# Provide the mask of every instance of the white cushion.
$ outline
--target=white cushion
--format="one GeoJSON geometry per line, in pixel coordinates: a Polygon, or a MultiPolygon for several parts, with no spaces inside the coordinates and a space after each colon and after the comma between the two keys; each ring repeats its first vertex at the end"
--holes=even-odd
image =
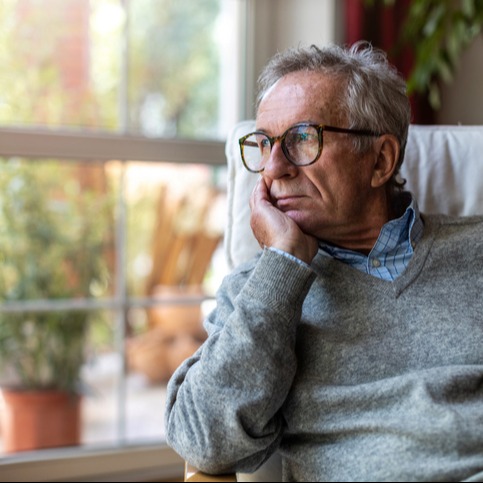
{"type": "Polygon", "coordinates": [[[225,249],[228,266],[233,268],[253,257],[260,248],[250,228],[250,214],[249,199],[259,175],[248,172],[242,163],[238,140],[244,135],[255,130],[255,121],[245,121],[236,125],[229,134],[226,145],[226,154],[228,166],[228,207],[227,228],[225,234],[225,249]]]}
{"type": "MultiPolygon", "coordinates": [[[[483,215],[483,126],[431,126],[411,125],[405,159],[401,172],[402,176],[407,180],[406,188],[414,194],[423,213],[432,214],[444,214],[464,216],[475,215],[483,215]]],[[[226,153],[228,164],[228,223],[225,241],[225,247],[228,264],[232,268],[250,259],[260,250],[259,246],[250,229],[250,214],[249,199],[259,176],[245,170],[241,160],[238,139],[255,129],[255,120],[238,123],[232,130],[226,143],[226,153]]]]}
{"type": "Polygon", "coordinates": [[[413,125],[410,130],[406,155],[401,171],[403,177],[408,180],[407,187],[417,198],[421,211],[428,214],[443,214],[461,216],[483,215],[483,126],[427,126],[413,125]]]}

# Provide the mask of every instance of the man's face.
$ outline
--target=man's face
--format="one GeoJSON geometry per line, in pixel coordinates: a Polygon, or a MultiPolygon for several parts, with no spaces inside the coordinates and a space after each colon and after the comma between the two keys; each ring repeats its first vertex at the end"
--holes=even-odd
{"type": "MultiPolygon", "coordinates": [[[[269,189],[273,204],[295,221],[304,232],[318,238],[335,243],[360,237],[370,223],[371,204],[374,194],[371,184],[375,155],[371,152],[363,156],[355,154],[352,144],[352,135],[329,132],[324,132],[323,137],[324,142],[322,154],[315,164],[304,167],[295,167],[285,157],[279,142],[275,143],[262,175],[269,189]]],[[[257,117],[257,130],[262,130],[270,136],[279,136],[295,123],[306,122],[348,128],[347,120],[338,107],[339,93],[343,86],[341,80],[318,73],[296,72],[281,79],[265,96],[260,105],[257,117]]]]}

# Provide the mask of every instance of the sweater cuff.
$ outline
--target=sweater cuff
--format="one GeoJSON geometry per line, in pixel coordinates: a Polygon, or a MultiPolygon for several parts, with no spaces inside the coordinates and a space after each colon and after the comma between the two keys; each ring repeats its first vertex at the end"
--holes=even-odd
{"type": "Polygon", "coordinates": [[[309,267],[309,264],[290,254],[284,251],[274,247],[266,247],[270,250],[274,252],[284,256],[290,259],[303,266],[308,267],[309,267]]]}
{"type": "Polygon", "coordinates": [[[245,288],[248,292],[248,295],[264,302],[276,309],[281,306],[294,308],[304,301],[316,276],[315,272],[307,265],[298,263],[292,259],[267,248],[265,248],[262,255],[250,277],[245,288]]]}

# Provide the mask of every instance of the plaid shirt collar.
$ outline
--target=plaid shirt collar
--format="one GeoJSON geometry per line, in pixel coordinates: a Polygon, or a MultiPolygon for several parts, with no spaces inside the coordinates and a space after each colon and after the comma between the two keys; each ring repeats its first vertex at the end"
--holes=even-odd
{"type": "Polygon", "coordinates": [[[368,256],[357,252],[333,246],[323,242],[319,245],[323,253],[342,262],[350,265],[359,270],[381,279],[389,281],[393,281],[405,271],[411,259],[417,244],[423,236],[424,226],[417,203],[410,193],[404,192],[401,196],[401,201],[406,208],[405,212],[400,218],[389,221],[383,227],[376,243],[368,256]]]}

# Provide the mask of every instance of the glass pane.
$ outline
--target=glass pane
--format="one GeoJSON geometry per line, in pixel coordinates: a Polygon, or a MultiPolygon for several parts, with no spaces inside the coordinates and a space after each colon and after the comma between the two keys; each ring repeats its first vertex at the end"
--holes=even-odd
{"type": "Polygon", "coordinates": [[[105,130],[117,130],[120,125],[119,107],[122,33],[125,19],[119,0],[5,0],[0,3],[0,58],[2,73],[0,80],[0,125],[65,126],[93,128],[105,130]]]}
{"type": "MultiPolygon", "coordinates": [[[[83,303],[105,303],[116,291],[115,275],[116,245],[114,236],[116,206],[119,190],[119,179],[111,174],[114,163],[80,163],[55,160],[10,159],[0,159],[0,253],[2,268],[0,272],[0,385],[2,389],[0,432],[6,452],[47,447],[74,445],[87,442],[117,438],[117,414],[111,407],[112,393],[101,401],[102,393],[113,387],[107,383],[104,365],[99,364],[108,357],[116,359],[119,369],[121,357],[114,349],[112,331],[118,316],[81,307],[83,303]],[[48,440],[37,443],[35,434],[18,442],[17,434],[25,438],[29,427],[48,425],[48,440]],[[27,391],[29,399],[13,414],[9,404],[27,391]],[[74,418],[72,423],[51,421],[50,416],[57,413],[74,418]],[[9,415],[19,419],[22,429],[14,431],[9,415]],[[33,412],[33,401],[45,402],[38,414],[33,412]],[[56,425],[73,429],[54,436],[56,425]],[[67,306],[66,310],[50,311],[48,304],[67,306]],[[81,398],[60,396],[59,391],[81,394],[81,398]],[[57,409],[56,402],[66,402],[66,409],[57,409]],[[44,401],[51,390],[55,390],[53,400],[44,401]],[[76,304],[80,307],[74,312],[67,309],[76,304]],[[103,380],[98,381],[100,366],[103,380]],[[34,307],[44,306],[43,311],[34,307]]],[[[110,377],[119,385],[120,375],[111,373],[110,377]]]]}
{"type": "Polygon", "coordinates": [[[237,28],[236,3],[232,0],[136,0],[130,2],[130,35],[129,40],[130,78],[129,101],[131,130],[151,137],[215,138],[224,136],[229,125],[235,122],[237,104],[236,83],[230,77],[230,72],[237,72],[237,28]]]}
{"type": "Polygon", "coordinates": [[[117,397],[122,365],[120,357],[113,348],[114,333],[113,314],[99,311],[88,312],[42,312],[8,314],[8,320],[0,321],[0,360],[8,363],[2,366],[0,405],[0,453],[10,454],[16,452],[95,443],[115,443],[117,436],[117,397]]]}
{"type": "Polygon", "coordinates": [[[239,2],[231,0],[89,0],[5,0],[0,3],[0,59],[2,70],[0,78],[0,126],[41,126],[128,132],[153,137],[221,138],[236,121],[239,78],[237,11],[239,2]],[[125,39],[129,49],[124,49],[125,39]]]}
{"type": "Polygon", "coordinates": [[[129,163],[126,170],[126,195],[128,207],[128,275],[130,296],[139,297],[152,297],[165,286],[168,292],[186,289],[190,295],[213,295],[223,269],[219,254],[225,226],[226,200],[225,189],[221,180],[225,178],[223,169],[200,165],[189,165],[181,166],[166,164],[138,163],[129,163]],[[211,262],[215,255],[218,262],[217,270],[213,270],[211,262]]]}
{"type": "Polygon", "coordinates": [[[166,384],[173,373],[185,359],[190,358],[207,338],[201,322],[213,307],[209,302],[184,301],[181,299],[174,303],[167,302],[149,310],[141,309],[132,309],[129,314],[130,337],[127,341],[126,352],[128,371],[126,382],[127,395],[126,406],[127,413],[126,436],[129,442],[165,439],[165,420],[166,384]],[[153,310],[158,311],[155,320],[149,317],[153,310]]]}
{"type": "Polygon", "coordinates": [[[126,348],[128,368],[127,397],[128,416],[127,433],[129,439],[164,438],[164,411],[166,384],[176,368],[197,350],[206,337],[202,322],[209,309],[204,299],[213,295],[226,271],[222,246],[222,240],[225,226],[226,192],[221,180],[226,178],[223,170],[200,165],[177,166],[165,164],[130,163],[126,169],[126,197],[128,204],[128,271],[130,295],[138,299],[150,299],[153,305],[146,308],[133,308],[128,315],[129,337],[126,348]]]}
{"type": "Polygon", "coordinates": [[[164,337],[160,337],[154,332],[147,330],[147,317],[145,309],[131,309],[129,313],[130,336],[126,345],[126,355],[128,367],[128,373],[126,379],[126,436],[129,442],[156,440],[165,440],[165,433],[164,422],[166,398],[166,384],[168,375],[166,360],[167,356],[164,337]]]}
{"type": "Polygon", "coordinates": [[[122,355],[116,347],[117,332],[120,320],[119,313],[111,312],[96,312],[90,326],[89,340],[86,347],[84,364],[82,368],[82,392],[83,398],[82,405],[82,444],[86,445],[93,444],[113,445],[119,442],[119,424],[124,416],[120,411],[120,388],[122,384],[123,372],[123,366],[122,355]]]}
{"type": "Polygon", "coordinates": [[[114,271],[115,249],[114,240],[115,180],[108,176],[107,164],[63,163],[59,161],[31,161],[13,158],[0,160],[0,253],[2,268],[0,275],[0,302],[16,302],[41,299],[98,298],[109,296],[114,290],[114,271]]]}

